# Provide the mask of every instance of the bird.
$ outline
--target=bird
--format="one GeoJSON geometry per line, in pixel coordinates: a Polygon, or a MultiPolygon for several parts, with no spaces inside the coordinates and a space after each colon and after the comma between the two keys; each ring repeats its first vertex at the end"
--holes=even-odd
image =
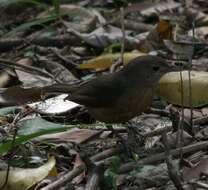
{"type": "Polygon", "coordinates": [[[176,66],[171,65],[168,61],[158,56],[148,55],[140,56],[132,60],[119,71],[98,77],[82,83],[74,85],[66,84],[55,84],[43,87],[34,87],[25,89],[18,87],[9,88],[6,90],[0,93],[0,100],[7,100],[7,103],[11,105],[16,104],[21,104],[47,97],[52,94],[68,93],[68,97],[66,99],[85,106],[91,115],[98,121],[109,123],[121,123],[129,121],[132,118],[141,114],[149,108],[152,102],[153,98],[158,82],[163,75],[169,72],[179,70],[176,66]]]}

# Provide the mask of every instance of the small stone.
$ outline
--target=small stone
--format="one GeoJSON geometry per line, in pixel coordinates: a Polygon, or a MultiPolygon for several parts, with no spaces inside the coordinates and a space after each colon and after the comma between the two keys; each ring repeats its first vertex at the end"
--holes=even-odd
{"type": "Polygon", "coordinates": [[[201,109],[201,111],[203,115],[203,116],[207,116],[208,114],[208,107],[205,107],[201,109]]]}

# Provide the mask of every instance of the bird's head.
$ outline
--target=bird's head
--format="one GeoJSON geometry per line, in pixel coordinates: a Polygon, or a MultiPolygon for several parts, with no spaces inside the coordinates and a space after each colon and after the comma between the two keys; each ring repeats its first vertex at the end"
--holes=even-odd
{"type": "Polygon", "coordinates": [[[172,71],[179,71],[180,69],[180,67],[172,64],[164,59],[157,56],[148,55],[146,56],[141,56],[134,59],[129,62],[123,69],[123,73],[130,78],[134,79],[141,78],[141,77],[146,81],[150,82],[154,84],[155,83],[165,74],[172,71]]]}

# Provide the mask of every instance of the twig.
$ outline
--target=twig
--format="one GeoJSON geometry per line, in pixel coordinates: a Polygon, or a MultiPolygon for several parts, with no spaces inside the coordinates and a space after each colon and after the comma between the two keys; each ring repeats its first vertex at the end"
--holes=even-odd
{"type": "Polygon", "coordinates": [[[194,185],[194,186],[199,188],[206,189],[208,190],[208,184],[203,183],[198,181],[199,182],[194,182],[196,181],[192,182],[189,182],[189,183],[194,185]]]}
{"type": "MultiPolygon", "coordinates": [[[[183,132],[184,118],[184,90],[182,71],[182,67],[181,65],[180,75],[180,79],[181,95],[181,105],[182,113],[180,118],[179,119],[178,134],[177,136],[178,140],[179,147],[183,148],[182,147],[183,132]]],[[[180,157],[182,160],[183,154],[182,149],[181,148],[180,157]]]]}
{"type": "MultiPolygon", "coordinates": [[[[10,170],[11,165],[11,161],[12,157],[11,157],[8,159],[8,163],[6,172],[6,176],[5,180],[3,184],[0,188],[0,189],[4,189],[6,186],[8,182],[10,170]]],[[[18,131],[16,126],[13,127],[15,127],[14,132],[13,139],[12,137],[11,150],[9,151],[13,152],[15,144],[17,134],[17,130],[18,131]]]]}
{"type": "Polygon", "coordinates": [[[204,117],[194,119],[193,122],[194,125],[202,125],[207,123],[208,121],[208,116],[204,116],[204,117]]]}
{"type": "Polygon", "coordinates": [[[85,170],[86,170],[86,169],[85,165],[81,165],[77,167],[71,171],[66,174],[62,176],[57,180],[46,186],[40,189],[41,190],[53,190],[57,189],[61,187],[67,183],[68,183],[74,178],[80,174],[85,170]]]}
{"type": "MultiPolygon", "coordinates": [[[[182,159],[183,155],[182,148],[183,130],[184,122],[184,89],[183,80],[182,69],[183,69],[181,65],[180,70],[180,81],[181,97],[181,107],[182,113],[180,118],[179,116],[178,128],[177,139],[177,143],[179,148],[181,147],[180,155],[180,159],[182,159]]],[[[177,31],[179,31],[179,24],[176,24],[176,26],[174,38],[175,42],[177,39],[177,31]]],[[[178,58],[177,54],[176,53],[176,58],[178,58]]]]}
{"type": "Polygon", "coordinates": [[[120,44],[121,42],[121,55],[120,59],[119,59],[112,65],[110,69],[110,73],[112,73],[116,71],[118,67],[123,65],[124,64],[124,60],[125,44],[125,33],[124,18],[124,8],[122,8],[124,7],[120,8],[121,24],[121,28],[122,36],[120,44]]]}
{"type": "Polygon", "coordinates": [[[63,61],[67,63],[71,69],[77,66],[77,64],[76,64],[72,61],[61,55],[59,52],[52,48],[49,49],[59,58],[63,61]]]}
{"type": "Polygon", "coordinates": [[[121,46],[121,63],[124,64],[124,58],[125,44],[125,32],[124,17],[124,8],[122,8],[124,7],[120,8],[121,22],[122,35],[121,46]]]}
{"type": "Polygon", "coordinates": [[[169,175],[169,176],[176,188],[176,189],[181,190],[183,190],[184,189],[182,185],[181,180],[179,176],[179,174],[177,170],[174,166],[172,160],[172,156],[170,154],[170,149],[168,143],[167,137],[167,133],[163,133],[162,138],[163,144],[165,147],[165,153],[166,159],[165,157],[166,162],[169,175]]]}
{"type": "Polygon", "coordinates": [[[118,147],[105,150],[102,152],[95,155],[90,158],[91,161],[96,162],[102,160],[111,156],[122,151],[122,150],[121,146],[118,147]]]}
{"type": "Polygon", "coordinates": [[[104,165],[98,165],[100,166],[96,166],[94,167],[89,175],[86,185],[85,190],[96,190],[100,187],[99,186],[103,179],[104,167],[104,165]]]}
{"type": "Polygon", "coordinates": [[[80,39],[79,41],[76,36],[67,34],[64,35],[63,35],[52,37],[46,37],[32,38],[34,39],[29,38],[23,39],[25,38],[14,38],[0,39],[0,51],[8,51],[14,48],[23,44],[33,44],[41,46],[50,47],[52,46],[57,47],[62,47],[66,45],[70,45],[74,46],[83,44],[82,43],[80,39]]]}
{"type": "MultiPolygon", "coordinates": [[[[159,153],[140,160],[136,162],[130,162],[125,164],[120,167],[119,172],[120,173],[125,173],[134,169],[135,169],[141,165],[148,164],[152,164],[156,162],[161,161],[165,159],[165,153],[163,152],[164,153],[159,153]]],[[[190,145],[184,147],[171,150],[170,151],[170,155],[175,156],[179,156],[181,152],[181,148],[183,152],[183,153],[187,153],[194,152],[199,150],[206,149],[208,146],[208,141],[203,141],[205,142],[200,142],[190,145]]]]}
{"type": "MultiPolygon", "coordinates": [[[[135,21],[128,19],[124,19],[124,25],[126,29],[132,30],[139,33],[146,32],[150,31],[154,29],[154,26],[149,24],[141,23],[143,22],[139,23],[137,22],[139,21],[135,21]]],[[[113,21],[115,22],[110,22],[113,24],[119,27],[121,26],[121,22],[120,19],[118,20],[113,21]]]]}
{"type": "MultiPolygon", "coordinates": [[[[192,54],[192,55],[189,56],[189,67],[188,71],[189,87],[189,98],[190,114],[190,123],[192,131],[193,131],[193,112],[192,97],[192,91],[191,76],[191,69],[192,63],[193,52],[192,54]]],[[[193,20],[192,27],[193,45],[193,51],[194,53],[194,46],[195,30],[195,23],[193,20]]]]}

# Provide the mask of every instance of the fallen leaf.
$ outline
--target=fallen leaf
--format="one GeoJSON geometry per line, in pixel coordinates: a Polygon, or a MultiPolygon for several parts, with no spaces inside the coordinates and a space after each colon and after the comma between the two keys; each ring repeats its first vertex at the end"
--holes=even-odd
{"type": "MultiPolygon", "coordinates": [[[[62,15],[68,16],[68,19],[66,19],[71,21],[63,21],[68,28],[72,28],[78,31],[83,32],[88,32],[93,28],[95,27],[97,21],[97,17],[94,13],[94,12],[87,9],[83,7],[75,5],[69,4],[63,4],[65,5],[60,5],[60,11],[62,15]]],[[[50,8],[50,9],[40,14],[37,18],[43,18],[47,17],[53,13],[54,9],[55,8],[50,8]]]]}
{"type": "Polygon", "coordinates": [[[145,53],[159,49],[162,47],[164,47],[164,40],[169,40],[171,41],[173,37],[172,30],[172,26],[170,22],[171,21],[161,20],[160,20],[153,30],[152,29],[148,35],[147,35],[146,39],[142,40],[141,41],[138,47],[138,48],[140,51],[145,53]]]}
{"type": "Polygon", "coordinates": [[[181,3],[176,2],[171,0],[172,1],[165,1],[167,2],[162,1],[158,3],[154,1],[150,0],[147,0],[136,3],[132,3],[132,5],[129,5],[125,10],[125,14],[131,13],[134,12],[138,12],[143,16],[149,17],[150,16],[154,14],[163,13],[163,12],[173,10],[178,8],[181,7],[181,3]]]}
{"type": "Polygon", "coordinates": [[[192,43],[188,44],[179,42],[174,42],[170,40],[164,40],[164,43],[167,48],[171,51],[176,54],[187,56],[188,58],[191,57],[192,57],[194,50],[193,44],[192,43]]]}
{"type": "MultiPolygon", "coordinates": [[[[195,33],[196,37],[200,38],[205,39],[208,37],[208,26],[201,26],[203,27],[199,27],[195,28],[195,33]]],[[[190,35],[194,34],[193,33],[193,30],[191,30],[187,33],[190,35]]]]}
{"type": "MultiPolygon", "coordinates": [[[[102,55],[90,60],[86,61],[83,63],[77,66],[77,68],[82,69],[105,69],[110,67],[115,61],[121,57],[121,55],[120,53],[116,53],[114,54],[108,54],[102,55]]],[[[137,53],[124,53],[124,64],[128,63],[131,60],[139,56],[146,55],[143,53],[139,53],[139,52],[137,53]]]]}
{"type": "Polygon", "coordinates": [[[69,110],[74,109],[74,108],[79,106],[80,105],[76,103],[71,101],[65,100],[65,98],[69,95],[67,94],[63,94],[52,98],[50,98],[44,101],[36,102],[28,105],[30,106],[30,107],[40,113],[47,114],[62,114],[69,111],[69,110]]]}
{"type": "Polygon", "coordinates": [[[102,132],[99,130],[97,130],[83,129],[74,128],[68,131],[54,134],[49,134],[41,136],[37,138],[36,139],[36,140],[41,141],[47,141],[51,143],[56,143],[56,144],[60,143],[73,142],[79,144],[84,142],[100,134],[102,132]]]}
{"type": "MultiPolygon", "coordinates": [[[[109,27],[101,27],[97,29],[90,33],[81,33],[75,30],[71,29],[68,30],[68,32],[74,35],[82,40],[86,43],[94,47],[99,48],[105,48],[113,44],[114,43],[121,43],[121,42],[123,38],[122,32],[120,28],[118,28],[111,26],[107,26],[109,27]]],[[[127,47],[131,50],[137,48],[137,47],[140,42],[141,41],[127,34],[125,36],[125,47],[127,47]]]]}
{"type": "Polygon", "coordinates": [[[204,173],[208,173],[208,159],[205,158],[201,160],[196,166],[192,168],[188,168],[184,170],[183,175],[184,182],[185,181],[189,181],[195,179],[195,180],[200,178],[200,174],[201,176],[202,172],[204,173]]]}
{"type": "MultiPolygon", "coordinates": [[[[49,173],[55,166],[55,164],[56,162],[54,157],[51,157],[46,164],[43,165],[38,168],[27,169],[23,169],[19,168],[14,170],[10,170],[7,184],[5,188],[2,190],[26,190],[30,188],[42,180],[49,175],[49,173]]],[[[6,171],[0,171],[0,186],[2,186],[5,180],[6,175],[6,171]]]]}

